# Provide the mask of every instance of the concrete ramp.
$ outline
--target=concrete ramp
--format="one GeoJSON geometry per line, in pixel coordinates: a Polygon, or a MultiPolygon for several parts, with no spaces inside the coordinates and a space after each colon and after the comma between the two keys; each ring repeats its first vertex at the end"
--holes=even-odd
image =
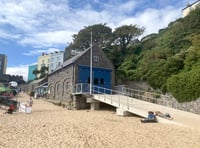
{"type": "Polygon", "coordinates": [[[170,123],[171,124],[176,124],[193,127],[198,128],[200,128],[200,115],[199,115],[184,111],[168,107],[152,103],[136,99],[126,96],[120,95],[116,95],[98,94],[94,94],[93,97],[94,99],[99,101],[113,106],[125,111],[138,115],[142,117],[147,117],[148,113],[148,111],[159,111],[163,113],[169,113],[173,118],[173,120],[169,120],[159,117],[158,118],[158,122],[170,123]]]}

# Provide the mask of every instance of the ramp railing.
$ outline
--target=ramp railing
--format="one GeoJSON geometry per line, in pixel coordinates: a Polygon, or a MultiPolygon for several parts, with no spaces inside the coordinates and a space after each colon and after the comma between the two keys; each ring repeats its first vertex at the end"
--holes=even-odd
{"type": "MultiPolygon", "coordinates": [[[[107,88],[92,85],[92,94],[100,94],[105,96],[105,102],[107,98],[107,101],[109,96],[111,104],[115,99],[115,103],[117,101],[120,106],[121,103],[119,102],[128,102],[125,104],[129,105],[128,104],[133,102],[133,99],[130,98],[132,98],[144,101],[169,107],[174,108],[173,105],[169,106],[169,96],[156,93],[149,92],[140,90],[123,87],[122,88],[120,91],[118,90],[107,89],[107,88]],[[115,95],[116,96],[113,96],[111,95],[115,95]],[[128,97],[125,97],[126,96],[128,97]]],[[[90,94],[90,85],[87,83],[77,83],[73,88],[73,94],[90,94]]]]}

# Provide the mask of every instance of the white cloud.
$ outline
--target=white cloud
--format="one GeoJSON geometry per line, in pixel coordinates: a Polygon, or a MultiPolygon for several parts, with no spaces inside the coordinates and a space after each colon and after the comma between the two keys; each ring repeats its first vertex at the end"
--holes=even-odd
{"type": "MultiPolygon", "coordinates": [[[[0,2],[0,25],[4,25],[4,29],[8,31],[10,30],[6,27],[8,25],[14,30],[23,34],[23,38],[22,36],[18,41],[20,43],[36,45],[43,46],[45,47],[49,45],[49,43],[54,44],[54,43],[59,44],[63,44],[63,42],[67,40],[65,39],[67,38],[71,39],[71,33],[73,33],[73,31],[68,29],[66,32],[66,25],[68,21],[68,19],[62,17],[68,14],[68,7],[66,2],[61,4],[47,3],[50,1],[42,1],[38,0],[30,1],[19,0],[15,1],[14,0],[6,1],[4,0],[0,2]],[[60,30],[62,31],[57,31],[60,30]]],[[[12,36],[6,36],[8,38],[12,36]]]]}
{"type": "MultiPolygon", "coordinates": [[[[98,0],[93,1],[98,4],[102,8],[98,11],[89,3],[87,3],[80,8],[70,8],[67,1],[58,1],[55,3],[52,1],[46,1],[36,0],[32,1],[16,0],[2,0],[0,3],[0,14],[4,17],[0,17],[0,24],[8,24],[23,34],[23,36],[16,35],[18,42],[23,45],[31,45],[36,48],[52,47],[56,45],[65,45],[72,41],[72,35],[77,33],[81,29],[85,26],[91,25],[99,23],[106,23],[113,29],[121,25],[128,24],[137,24],[146,28],[146,34],[156,32],[163,27],[166,27],[169,22],[172,21],[181,16],[181,11],[182,7],[177,8],[176,6],[169,7],[167,6],[160,9],[146,9],[135,14],[134,10],[146,4],[142,2],[130,0],[121,2],[119,1],[111,0],[106,3],[103,3],[98,0]]],[[[11,33],[4,34],[0,32],[0,37],[3,36],[7,38],[11,38],[11,33]]],[[[161,1],[159,0],[156,2],[158,3],[161,1]]]]}
{"type": "Polygon", "coordinates": [[[22,36],[18,34],[13,34],[5,32],[4,30],[0,30],[0,38],[5,39],[18,39],[22,36]]]}
{"type": "Polygon", "coordinates": [[[21,65],[17,67],[7,67],[7,69],[6,74],[15,75],[23,76],[23,78],[26,82],[28,79],[28,66],[30,65],[21,65]]]}
{"type": "MultiPolygon", "coordinates": [[[[93,8],[88,2],[80,8],[74,9],[69,6],[67,1],[63,1],[59,0],[55,3],[52,1],[30,0],[29,1],[19,0],[2,0],[0,3],[0,14],[4,17],[0,17],[0,24],[4,24],[7,23],[14,27],[15,29],[20,30],[24,33],[24,38],[19,39],[19,43],[37,45],[46,47],[50,44],[61,44],[65,43],[64,41],[70,42],[72,38],[71,37],[72,34],[76,33],[85,26],[86,26],[98,23],[106,23],[114,27],[118,26],[125,23],[132,23],[136,24],[140,23],[144,26],[148,26],[147,24],[157,23],[157,19],[158,20],[158,24],[150,26],[150,27],[154,26],[155,29],[147,29],[150,31],[154,31],[160,29],[160,27],[166,26],[167,21],[170,21],[176,17],[177,17],[177,11],[179,11],[179,18],[181,12],[182,6],[178,8],[175,6],[171,10],[166,8],[152,9],[153,11],[147,9],[134,16],[129,15],[134,12],[135,9],[140,7],[145,4],[145,2],[129,0],[130,1],[123,1],[123,2],[111,0],[106,3],[102,3],[98,0],[94,0],[94,3],[97,3],[104,8],[98,11],[93,8]],[[147,20],[141,20],[140,16],[141,17],[147,20]],[[173,17],[174,10],[176,10],[175,14],[173,17]],[[48,40],[44,37],[50,37],[48,40]],[[156,19],[156,22],[151,22],[156,19]],[[164,24],[166,25],[157,25],[159,24],[164,24]],[[168,17],[169,19],[164,20],[168,17]],[[165,18],[163,19],[158,19],[160,18],[165,18]],[[55,36],[55,38],[52,37],[55,36]]],[[[156,1],[164,6],[163,2],[164,3],[169,4],[169,2],[158,0],[156,1]]],[[[185,3],[187,0],[182,0],[184,1],[180,3],[185,3]]],[[[191,2],[194,0],[190,0],[191,2]]],[[[76,1],[73,2],[76,3],[76,1]]]]}
{"type": "Polygon", "coordinates": [[[75,33],[68,31],[53,31],[51,32],[42,32],[28,35],[23,38],[20,42],[20,44],[25,45],[32,45],[36,48],[43,47],[49,47],[57,45],[67,45],[68,42],[71,41],[72,37],[71,35],[75,33]]]}
{"type": "Polygon", "coordinates": [[[0,19],[0,22],[9,24],[15,28],[20,30],[23,31],[32,31],[36,29],[35,26],[36,28],[39,24],[37,23],[39,23],[36,18],[37,14],[41,13],[42,12],[44,8],[40,2],[39,0],[31,1],[24,1],[16,0],[18,1],[11,0],[9,1],[1,1],[0,4],[1,9],[0,10],[0,14],[5,17],[0,19]]]}
{"type": "Polygon", "coordinates": [[[128,1],[128,2],[118,5],[120,6],[116,9],[118,9],[118,11],[123,11],[123,13],[127,13],[128,12],[129,13],[133,11],[136,7],[138,2],[134,1],[128,1]]]}
{"type": "Polygon", "coordinates": [[[120,22],[119,26],[127,24],[136,24],[140,26],[138,27],[145,27],[145,33],[146,35],[152,33],[157,33],[159,29],[167,27],[168,23],[175,20],[181,16],[182,15],[180,9],[180,8],[167,7],[161,10],[155,9],[147,9],[140,13],[136,14],[134,17],[125,19],[121,22],[120,22]]]}
{"type": "MultiPolygon", "coordinates": [[[[54,45],[63,44],[67,45],[67,43],[72,41],[72,35],[76,33],[85,26],[100,23],[106,23],[110,24],[114,27],[118,20],[123,18],[122,14],[126,12],[131,12],[136,6],[136,2],[132,1],[125,2],[121,4],[118,2],[114,2],[118,5],[114,8],[112,2],[106,6],[104,10],[98,11],[94,10],[91,5],[87,4],[81,8],[75,9],[69,8],[67,1],[62,1],[55,3],[48,1],[42,1],[38,0],[30,1],[17,0],[17,1],[12,0],[8,1],[4,0],[0,2],[0,14],[5,17],[0,17],[0,24],[8,24],[13,27],[24,35],[17,41],[21,44],[26,45],[31,45],[35,47],[49,47],[54,45]]],[[[102,5],[100,2],[96,1],[102,5]]]]}

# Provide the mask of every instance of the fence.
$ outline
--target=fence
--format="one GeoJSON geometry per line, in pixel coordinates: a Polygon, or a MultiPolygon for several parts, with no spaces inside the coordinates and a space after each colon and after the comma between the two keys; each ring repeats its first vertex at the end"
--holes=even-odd
{"type": "MultiPolygon", "coordinates": [[[[156,93],[139,90],[129,88],[125,87],[121,87],[123,88],[119,90],[113,90],[97,86],[93,85],[92,86],[92,94],[99,94],[114,95],[118,95],[118,97],[115,96],[115,98],[118,98],[118,102],[120,105],[120,101],[124,101],[125,100],[128,102],[132,102],[131,98],[132,98],[144,101],[161,105],[166,106],[168,106],[169,103],[168,101],[170,98],[169,96],[156,93]],[[125,98],[124,96],[129,96],[125,98]],[[130,98],[128,100],[128,97],[132,97],[130,98]]],[[[73,88],[73,94],[89,94],[90,92],[90,85],[87,83],[77,83],[73,88]]],[[[176,107],[170,106],[169,107],[175,108],[176,107]]]]}

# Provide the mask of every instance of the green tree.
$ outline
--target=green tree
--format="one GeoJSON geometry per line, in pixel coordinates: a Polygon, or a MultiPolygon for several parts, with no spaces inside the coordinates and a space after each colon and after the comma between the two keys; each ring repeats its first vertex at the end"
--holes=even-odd
{"type": "Polygon", "coordinates": [[[197,67],[195,66],[200,65],[200,49],[196,49],[193,47],[189,48],[189,49],[186,54],[186,57],[184,61],[185,70],[189,71],[190,70],[194,67],[197,67]]]}
{"type": "Polygon", "coordinates": [[[42,66],[39,72],[40,72],[40,78],[42,78],[46,76],[47,76],[48,72],[48,67],[44,66],[42,66]]]}
{"type": "Polygon", "coordinates": [[[37,78],[37,77],[40,72],[39,70],[35,69],[35,71],[34,69],[32,73],[36,76],[34,77],[37,78]]]}
{"type": "Polygon", "coordinates": [[[86,27],[78,32],[78,34],[74,34],[73,37],[73,42],[71,46],[72,49],[81,50],[79,51],[84,50],[90,47],[91,41],[91,31],[92,33],[92,40],[94,45],[101,47],[105,47],[109,42],[109,40],[112,34],[112,29],[104,24],[96,24],[91,26],[86,27]]]}
{"type": "Polygon", "coordinates": [[[126,25],[116,28],[114,32],[113,33],[113,40],[114,44],[118,44],[117,45],[119,44],[122,52],[126,52],[124,51],[126,50],[128,45],[130,42],[131,41],[135,39],[141,35],[144,31],[144,28],[140,28],[135,25],[126,25]]]}

